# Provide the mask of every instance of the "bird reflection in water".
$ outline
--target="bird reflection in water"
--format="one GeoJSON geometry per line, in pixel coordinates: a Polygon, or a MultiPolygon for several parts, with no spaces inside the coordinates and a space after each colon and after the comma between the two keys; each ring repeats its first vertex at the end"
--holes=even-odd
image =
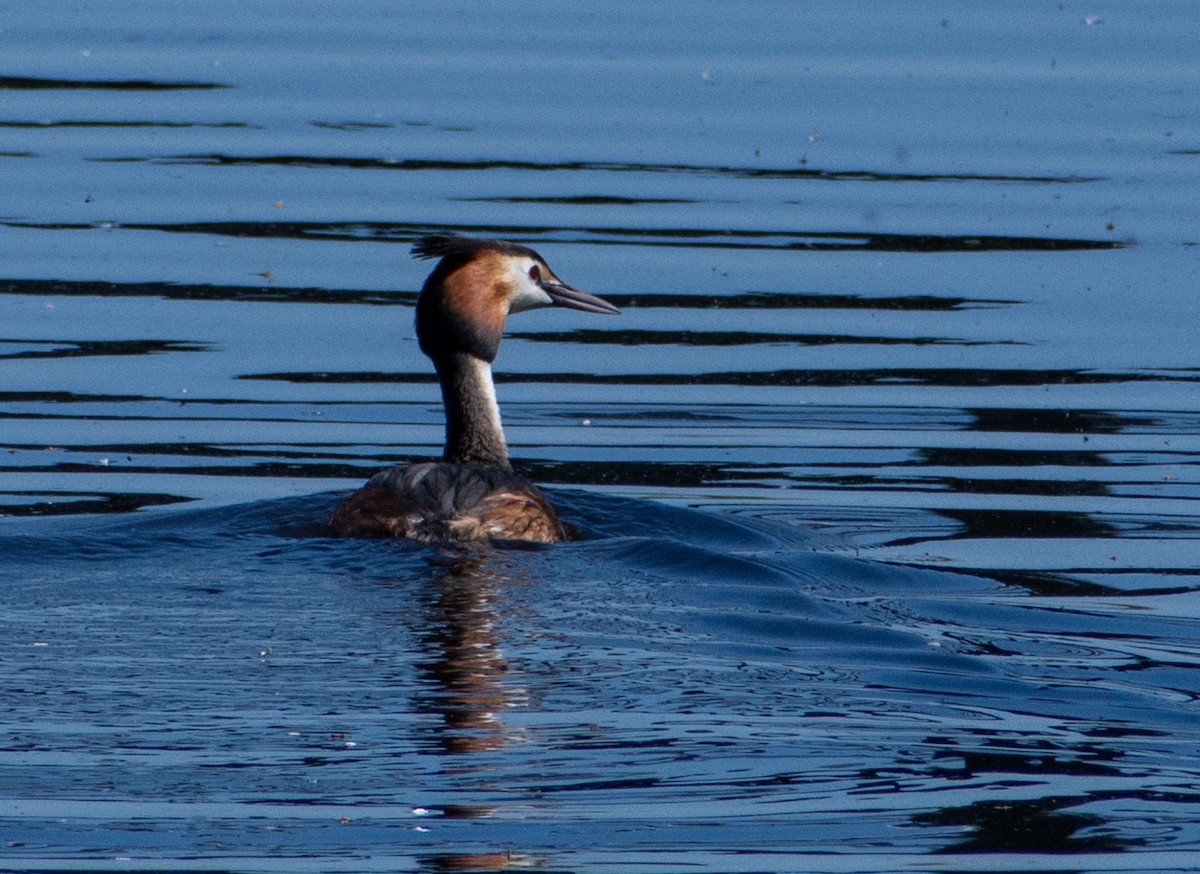
{"type": "Polygon", "coordinates": [[[433,692],[417,706],[421,712],[437,711],[443,720],[436,743],[447,754],[476,753],[499,749],[512,738],[502,720],[504,711],[520,704],[523,698],[519,690],[504,681],[510,669],[500,646],[503,634],[499,609],[503,588],[512,586],[512,579],[489,563],[486,553],[455,555],[438,575],[437,588],[422,610],[423,627],[418,631],[425,655],[417,664],[433,692]]]}
{"type": "MultiPolygon", "coordinates": [[[[502,721],[505,712],[524,703],[525,696],[514,680],[502,648],[505,593],[520,585],[491,548],[441,553],[437,560],[437,570],[413,620],[419,623],[417,635],[423,655],[417,664],[425,683],[416,703],[417,712],[440,716],[433,743],[439,753],[457,757],[498,751],[518,735],[502,721]]],[[[510,850],[487,853],[437,853],[420,858],[421,870],[433,872],[525,870],[544,868],[546,858],[510,850]]],[[[448,819],[487,819],[499,811],[493,804],[441,804],[436,813],[448,819]]],[[[460,778],[473,770],[464,758],[459,766],[445,769],[460,778]]]]}
{"type": "Polygon", "coordinates": [[[505,853],[461,854],[449,853],[423,857],[420,861],[421,865],[420,870],[430,872],[461,872],[500,871],[514,869],[535,870],[544,869],[546,860],[542,857],[532,856],[518,853],[504,852],[505,853]]]}

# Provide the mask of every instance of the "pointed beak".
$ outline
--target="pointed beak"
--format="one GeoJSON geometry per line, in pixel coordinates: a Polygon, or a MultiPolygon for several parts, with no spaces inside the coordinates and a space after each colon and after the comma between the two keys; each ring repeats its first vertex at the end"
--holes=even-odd
{"type": "Polygon", "coordinates": [[[541,287],[551,299],[553,305],[593,313],[602,314],[619,315],[620,311],[617,307],[598,297],[560,283],[548,282],[542,282],[541,287]]]}

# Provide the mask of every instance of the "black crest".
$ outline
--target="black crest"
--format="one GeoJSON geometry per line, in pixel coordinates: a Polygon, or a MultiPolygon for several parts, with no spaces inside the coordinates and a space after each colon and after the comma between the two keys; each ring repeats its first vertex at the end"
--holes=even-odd
{"type": "Polygon", "coordinates": [[[428,259],[444,257],[471,257],[482,251],[494,251],[503,254],[518,256],[526,256],[542,260],[540,255],[528,247],[502,240],[476,238],[451,234],[437,234],[423,237],[417,240],[412,249],[413,256],[420,259],[428,259]]]}

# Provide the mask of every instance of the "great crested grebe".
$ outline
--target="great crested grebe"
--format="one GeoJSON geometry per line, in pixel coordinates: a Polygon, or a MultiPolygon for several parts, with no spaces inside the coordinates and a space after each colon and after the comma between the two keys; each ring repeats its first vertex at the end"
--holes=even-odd
{"type": "Polygon", "coordinates": [[[336,537],[404,537],[427,542],[489,540],[561,541],[566,535],[557,514],[534,484],[511,470],[492,379],[491,369],[508,314],[544,307],[558,306],[595,313],[620,314],[618,309],[605,301],[562,283],[536,251],[511,242],[434,234],[420,239],[411,250],[416,257],[441,259],[424,283],[416,305],[416,330],[420,348],[432,360],[439,378],[446,419],[446,443],[442,461],[405,464],[378,473],[335,510],[328,524],[336,537]]]}

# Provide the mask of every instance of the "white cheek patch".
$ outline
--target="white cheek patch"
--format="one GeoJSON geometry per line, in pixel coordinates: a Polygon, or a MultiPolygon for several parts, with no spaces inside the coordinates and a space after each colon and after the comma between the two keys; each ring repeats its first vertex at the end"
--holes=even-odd
{"type": "Polygon", "coordinates": [[[551,306],[553,302],[549,295],[533,280],[528,276],[528,270],[535,263],[527,260],[519,260],[513,265],[512,282],[515,290],[509,300],[509,312],[514,313],[551,306]]]}

